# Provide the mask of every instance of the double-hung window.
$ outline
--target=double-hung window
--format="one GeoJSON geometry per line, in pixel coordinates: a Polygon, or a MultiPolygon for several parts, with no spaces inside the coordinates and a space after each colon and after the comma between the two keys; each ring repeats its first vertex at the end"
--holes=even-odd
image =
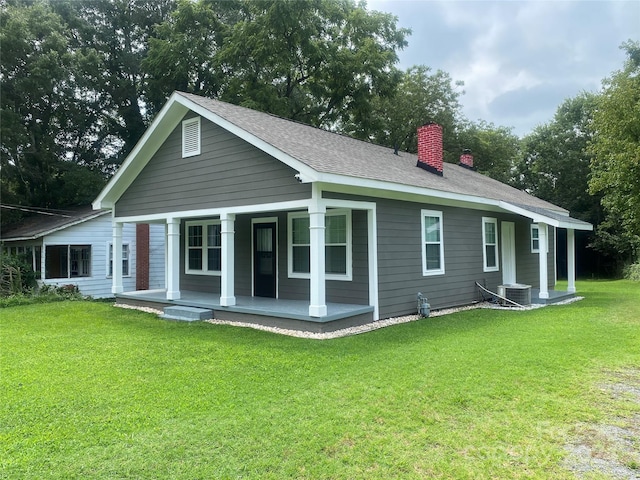
{"type": "MultiPolygon", "coordinates": [[[[130,276],[129,267],[129,243],[122,243],[122,276],[130,276]]],[[[108,277],[113,277],[113,244],[109,241],[108,248],[108,277]]]]}
{"type": "MultiPolygon", "coordinates": [[[[352,246],[351,214],[349,210],[339,210],[335,211],[328,211],[325,215],[325,270],[326,278],[332,280],[352,280],[352,272],[351,250],[352,246]]],[[[288,272],[290,278],[309,278],[310,270],[310,222],[308,213],[290,213],[288,219],[288,244],[289,249],[288,262],[288,272]]]]}
{"type": "Polygon", "coordinates": [[[443,216],[441,211],[421,210],[422,244],[422,263],[423,275],[436,275],[445,273],[444,260],[443,225],[443,216]]]}
{"type": "MultiPolygon", "coordinates": [[[[539,226],[536,224],[531,224],[531,253],[539,253],[540,249],[539,226]]],[[[549,250],[549,236],[547,231],[547,237],[546,254],[549,250]]]]}
{"type": "Polygon", "coordinates": [[[486,272],[499,271],[498,254],[498,224],[496,218],[483,217],[482,220],[483,244],[483,270],[486,272]]]}
{"type": "Polygon", "coordinates": [[[185,253],[185,270],[187,274],[214,275],[221,275],[221,228],[220,221],[208,221],[206,222],[187,222],[185,226],[186,230],[185,253]]]}

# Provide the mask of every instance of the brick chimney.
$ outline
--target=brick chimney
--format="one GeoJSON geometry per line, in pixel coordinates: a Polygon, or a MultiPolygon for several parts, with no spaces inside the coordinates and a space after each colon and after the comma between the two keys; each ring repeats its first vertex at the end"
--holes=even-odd
{"type": "Polygon", "coordinates": [[[443,141],[442,126],[434,123],[428,123],[418,128],[418,161],[417,166],[440,176],[443,176],[443,141]]]}
{"type": "Polygon", "coordinates": [[[461,166],[470,169],[475,170],[473,163],[473,155],[471,154],[471,150],[467,149],[464,149],[460,157],[459,164],[461,166]]]}

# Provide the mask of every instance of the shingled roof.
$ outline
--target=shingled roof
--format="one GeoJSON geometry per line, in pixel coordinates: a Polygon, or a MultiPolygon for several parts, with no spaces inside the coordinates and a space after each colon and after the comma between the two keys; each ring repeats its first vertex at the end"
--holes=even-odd
{"type": "Polygon", "coordinates": [[[18,224],[0,232],[0,240],[3,242],[29,240],[34,240],[55,232],[97,217],[109,213],[106,211],[101,211],[97,212],[88,205],[57,212],[56,214],[35,214],[26,218],[18,224]]]}
{"type": "MultiPolygon", "coordinates": [[[[150,157],[152,152],[144,153],[145,142],[159,136],[169,134],[162,127],[163,117],[173,117],[174,126],[189,108],[224,128],[231,129],[261,148],[268,146],[271,151],[312,171],[315,177],[327,183],[325,177],[346,179],[371,181],[387,189],[401,191],[409,187],[415,192],[429,196],[461,195],[475,203],[483,203],[489,199],[495,204],[504,202],[508,210],[526,211],[531,213],[530,218],[546,217],[553,220],[562,219],[564,224],[578,229],[591,229],[591,225],[569,217],[567,210],[474,171],[454,164],[444,163],[442,177],[416,167],[418,156],[404,152],[395,153],[392,149],[255,110],[188,93],[175,92],[160,113],[139,145],[125,163],[123,170],[133,163],[137,155],[150,157]]],[[[99,207],[107,196],[110,189],[125,173],[119,171],[93,205],[99,207]]],[[[122,191],[123,185],[114,185],[116,199],[122,191]]],[[[132,175],[142,167],[131,165],[132,175]]]]}
{"type": "Polygon", "coordinates": [[[192,94],[180,93],[184,97],[220,116],[278,149],[299,160],[318,172],[397,183],[454,193],[473,195],[563,212],[568,212],[557,206],[474,171],[454,164],[445,163],[442,177],[417,168],[417,155],[399,151],[397,156],[392,149],[265,113],[192,94]]]}

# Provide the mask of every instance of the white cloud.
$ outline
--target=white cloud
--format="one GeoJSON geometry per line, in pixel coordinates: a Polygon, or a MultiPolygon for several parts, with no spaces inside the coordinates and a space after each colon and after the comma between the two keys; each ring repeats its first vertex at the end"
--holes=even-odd
{"type": "Polygon", "coordinates": [[[640,37],[640,3],[636,0],[602,1],[537,1],[533,0],[511,1],[416,1],[404,0],[386,1],[376,0],[369,3],[369,8],[390,12],[398,16],[400,26],[412,28],[409,46],[400,56],[403,69],[415,64],[423,64],[450,72],[453,80],[464,80],[466,93],[462,100],[465,113],[472,121],[480,118],[501,125],[516,126],[516,133],[525,134],[536,125],[550,120],[559,104],[566,98],[574,96],[585,90],[596,90],[603,78],[622,66],[624,54],[617,49],[624,40],[640,37]]]}

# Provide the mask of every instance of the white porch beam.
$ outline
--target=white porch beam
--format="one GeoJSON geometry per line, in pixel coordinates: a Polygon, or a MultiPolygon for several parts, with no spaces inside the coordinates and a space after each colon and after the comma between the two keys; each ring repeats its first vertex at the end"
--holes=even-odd
{"type": "Polygon", "coordinates": [[[118,294],[123,292],[122,257],[122,246],[123,224],[119,222],[113,222],[112,225],[113,234],[112,243],[112,294],[118,294]]]}
{"type": "Polygon", "coordinates": [[[313,198],[311,203],[308,208],[310,220],[310,295],[309,316],[314,317],[321,317],[327,315],[326,297],[325,250],[325,218],[326,208],[321,199],[321,193],[314,187],[313,198]]]}
{"type": "Polygon", "coordinates": [[[575,229],[567,229],[567,268],[568,288],[568,292],[572,293],[576,293],[575,281],[576,277],[575,264],[575,229]]]}
{"type": "Polygon", "coordinates": [[[176,300],[180,299],[180,287],[179,283],[180,261],[180,219],[172,218],[167,218],[167,286],[166,298],[169,300],[176,300]]]}
{"type": "Polygon", "coordinates": [[[549,299],[548,286],[547,258],[548,256],[547,241],[548,235],[547,224],[543,223],[538,223],[539,237],[539,280],[540,284],[539,291],[539,298],[544,299],[549,299]]]}
{"type": "Polygon", "coordinates": [[[221,223],[221,293],[220,302],[221,306],[232,306],[236,305],[236,300],[234,290],[235,275],[234,266],[235,259],[234,248],[234,230],[235,214],[224,213],[220,215],[221,223]]]}

